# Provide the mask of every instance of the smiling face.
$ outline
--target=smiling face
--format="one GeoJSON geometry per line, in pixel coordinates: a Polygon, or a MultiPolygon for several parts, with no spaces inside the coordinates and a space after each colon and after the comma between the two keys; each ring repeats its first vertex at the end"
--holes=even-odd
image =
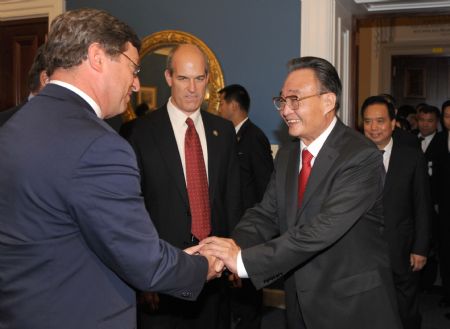
{"type": "Polygon", "coordinates": [[[315,96],[299,101],[298,109],[294,110],[287,104],[279,113],[288,126],[290,135],[301,139],[307,145],[317,138],[329,125],[334,117],[334,111],[336,96],[332,93],[326,93],[319,95],[321,91],[319,82],[316,77],[312,69],[305,68],[293,71],[287,76],[280,95],[284,98],[291,96],[296,96],[299,98],[315,95],[315,96]]]}
{"type": "Polygon", "coordinates": [[[395,127],[395,119],[391,119],[389,116],[388,110],[385,104],[372,104],[368,105],[364,112],[363,116],[364,132],[365,136],[367,137],[375,143],[379,149],[383,149],[389,142],[391,138],[393,131],[395,127]]]}
{"type": "Polygon", "coordinates": [[[200,108],[205,96],[208,80],[208,76],[206,72],[206,65],[205,58],[201,51],[195,46],[186,44],[179,47],[173,55],[172,62],[172,72],[165,70],[165,77],[168,84],[171,88],[172,101],[176,107],[188,115],[200,108]]]}

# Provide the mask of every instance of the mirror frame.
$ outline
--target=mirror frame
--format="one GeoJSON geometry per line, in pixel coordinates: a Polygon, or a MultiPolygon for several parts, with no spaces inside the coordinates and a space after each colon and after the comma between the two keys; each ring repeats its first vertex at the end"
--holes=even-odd
{"type": "MultiPolygon", "coordinates": [[[[212,51],[203,41],[191,34],[183,31],[175,30],[163,30],[152,34],[143,38],[142,41],[140,53],[140,60],[142,60],[144,56],[160,48],[170,46],[174,44],[189,43],[194,44],[201,48],[204,51],[208,58],[210,67],[208,84],[209,96],[208,107],[207,111],[217,115],[220,99],[218,91],[224,88],[224,80],[222,70],[220,64],[215,55],[212,51]]],[[[128,121],[134,119],[136,116],[129,103],[127,110],[123,115],[123,121],[128,121]]]]}

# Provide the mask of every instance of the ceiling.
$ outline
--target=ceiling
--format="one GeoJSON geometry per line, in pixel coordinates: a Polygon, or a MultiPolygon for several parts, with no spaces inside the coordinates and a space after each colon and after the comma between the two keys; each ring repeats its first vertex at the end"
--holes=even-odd
{"type": "Polygon", "coordinates": [[[367,13],[397,13],[420,12],[433,12],[445,10],[446,11],[450,11],[450,0],[353,0],[354,5],[358,7],[359,11],[363,10],[367,13]]]}

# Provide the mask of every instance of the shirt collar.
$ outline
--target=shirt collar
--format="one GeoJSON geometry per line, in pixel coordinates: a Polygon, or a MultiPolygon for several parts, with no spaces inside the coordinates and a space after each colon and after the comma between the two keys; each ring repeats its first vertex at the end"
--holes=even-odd
{"type": "Polygon", "coordinates": [[[57,80],[50,80],[49,83],[52,83],[66,88],[72,91],[78,95],[86,101],[92,108],[96,114],[99,118],[103,119],[103,116],[99,105],[89,96],[84,92],[78,88],[73,85],[63,81],[57,80]]]}
{"type": "Polygon", "coordinates": [[[307,148],[309,152],[313,155],[314,158],[316,158],[326,140],[335,126],[337,121],[337,117],[334,117],[332,121],[328,127],[322,133],[322,134],[306,147],[302,140],[301,143],[301,151],[305,148],[307,148]]]}
{"type": "Polygon", "coordinates": [[[384,147],[383,151],[384,150],[386,154],[390,154],[392,151],[393,144],[393,140],[391,136],[389,143],[388,141],[388,144],[384,147]]]}
{"type": "Polygon", "coordinates": [[[236,133],[238,133],[238,132],[242,126],[248,119],[248,117],[247,117],[237,125],[236,124],[235,129],[236,133]]]}
{"type": "Polygon", "coordinates": [[[167,104],[167,108],[170,119],[173,125],[177,127],[181,127],[186,124],[186,120],[188,117],[192,119],[194,123],[194,125],[197,125],[201,117],[200,108],[193,112],[188,116],[181,110],[173,104],[172,100],[171,96],[167,104]]]}

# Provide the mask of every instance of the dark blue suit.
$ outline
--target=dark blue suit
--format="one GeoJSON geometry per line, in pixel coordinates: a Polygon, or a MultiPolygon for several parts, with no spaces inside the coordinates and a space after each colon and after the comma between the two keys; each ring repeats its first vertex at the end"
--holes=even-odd
{"type": "Polygon", "coordinates": [[[204,257],[190,256],[160,240],[145,208],[140,189],[140,177],[134,153],[130,146],[105,123],[97,117],[90,106],[74,92],[51,83],[0,128],[0,187],[0,328],[66,329],[111,328],[123,329],[135,327],[135,289],[157,291],[181,298],[192,300],[198,296],[206,277],[207,263],[204,257]]]}

